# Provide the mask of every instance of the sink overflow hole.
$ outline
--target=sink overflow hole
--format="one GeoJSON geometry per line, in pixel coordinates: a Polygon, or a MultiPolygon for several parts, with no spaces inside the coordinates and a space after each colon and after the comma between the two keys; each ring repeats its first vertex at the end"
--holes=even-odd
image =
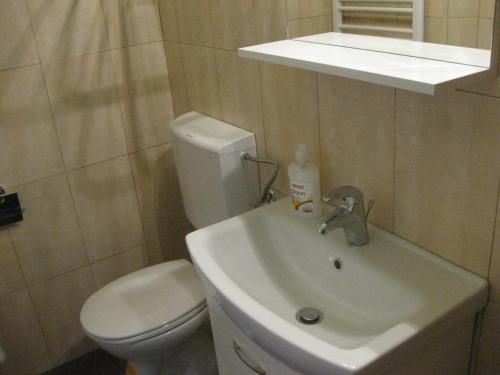
{"type": "Polygon", "coordinates": [[[341,271],[343,268],[343,261],[339,258],[332,258],[330,259],[332,263],[336,270],[341,271]]]}
{"type": "Polygon", "coordinates": [[[304,308],[300,310],[296,313],[296,319],[300,322],[307,325],[312,325],[320,322],[322,318],[322,314],[318,309],[307,307],[309,308],[304,308]]]}

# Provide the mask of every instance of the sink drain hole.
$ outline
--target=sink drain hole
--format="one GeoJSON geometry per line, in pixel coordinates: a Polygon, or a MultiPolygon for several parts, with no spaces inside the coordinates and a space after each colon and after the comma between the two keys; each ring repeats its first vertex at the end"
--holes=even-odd
{"type": "Polygon", "coordinates": [[[309,308],[304,308],[300,310],[296,313],[296,318],[299,322],[307,325],[311,325],[316,324],[320,322],[322,318],[322,314],[320,310],[313,308],[307,307],[309,308]]]}

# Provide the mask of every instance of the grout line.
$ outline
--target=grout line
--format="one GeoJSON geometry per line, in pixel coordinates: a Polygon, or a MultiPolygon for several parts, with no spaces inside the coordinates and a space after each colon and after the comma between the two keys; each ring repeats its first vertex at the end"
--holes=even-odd
{"type": "MultiPolygon", "coordinates": [[[[66,165],[60,142],[60,140],[56,125],[53,107],[48,90],[47,82],[44,69],[43,68],[38,42],[35,33],[32,17],[27,1],[25,0],[25,4],[28,10],[28,14],[32,36],[34,40],[38,58],[41,75],[47,101],[51,115],[52,124],[56,138],[57,146],[59,150],[61,161],[64,168],[66,170],[66,165]]],[[[47,338],[45,330],[43,328],[39,313],[34,302],[31,288],[33,286],[28,284],[25,274],[17,253],[16,247],[14,243],[9,228],[9,235],[11,238],[11,243],[14,248],[19,265],[25,281],[27,291],[30,301],[40,333],[45,345],[48,358],[50,359],[50,367],[55,368],[58,359],[55,356],[52,351],[47,338]]],[[[75,210],[80,233],[82,237],[78,216],[75,210]]],[[[71,196],[74,204],[74,199],[72,193],[71,196]]],[[[66,179],[69,186],[68,179],[66,174],[66,179]]],[[[34,182],[40,180],[40,179],[32,181],[34,182]]],[[[85,251],[87,257],[87,252],[85,251]]]]}
{"type": "Polygon", "coordinates": [[[42,77],[43,84],[48,105],[50,110],[52,123],[52,127],[54,130],[56,136],[56,140],[60,155],[61,161],[65,170],[66,170],[66,163],[64,159],[64,155],[62,149],[59,135],[58,130],[56,124],[53,106],[49,93],[45,71],[43,67],[40,51],[37,40],[35,34],[31,12],[29,11],[29,7],[26,0],[25,0],[28,11],[28,18],[29,18],[32,35],[35,43],[37,54],[39,61],[40,69],[42,77]]]}
{"type": "MultiPolygon", "coordinates": [[[[450,1],[452,1],[453,0],[449,0],[447,1],[446,18],[446,22],[445,39],[445,43],[443,44],[447,44],[448,42],[448,37],[449,23],[450,5],[450,1]]],[[[425,32],[425,22],[424,24],[424,34],[425,32]]],[[[425,13],[424,15],[424,23],[425,21],[425,13]]]]}
{"type": "MultiPolygon", "coordinates": [[[[220,116],[221,120],[224,121],[224,114],[222,102],[221,97],[221,92],[219,80],[219,76],[217,62],[217,51],[215,47],[215,42],[213,32],[213,30],[209,31],[212,35],[212,43],[213,45],[209,47],[205,46],[205,48],[209,48],[209,49],[213,50],[214,63],[215,73],[215,78],[217,89],[216,91],[217,97],[215,98],[217,102],[220,116]]],[[[214,25],[212,5],[211,6],[212,2],[208,1],[208,16],[210,19],[210,25],[214,25]]],[[[217,117],[212,115],[209,117],[217,117]]]]}
{"type": "MultiPolygon", "coordinates": [[[[310,16],[297,18],[289,20],[290,21],[296,21],[309,20],[316,19],[320,17],[330,16],[333,17],[333,14],[331,13],[325,13],[323,14],[310,16]]],[[[383,2],[382,0],[380,1],[383,2]]]]}
{"type": "MultiPolygon", "coordinates": [[[[138,186],[134,172],[133,163],[132,164],[132,159],[129,154],[128,160],[129,160],[130,171],[135,195],[137,204],[137,208],[139,216],[141,223],[142,232],[144,240],[144,244],[139,246],[144,246],[146,254],[146,256],[148,260],[148,265],[151,264],[151,259],[146,245],[147,243],[144,215],[141,205],[137,186],[138,186]]],[[[138,246],[134,247],[135,248],[138,246]]]]}
{"type": "MultiPolygon", "coordinates": [[[[51,350],[49,344],[46,334],[42,327],[42,323],[40,319],[39,313],[35,305],[31,291],[30,285],[28,283],[25,272],[20,261],[18,251],[12,237],[11,230],[8,229],[9,238],[12,246],[25,284],[25,288],[28,295],[33,313],[45,347],[46,353],[50,363],[50,368],[54,368],[56,364],[56,359],[51,350]]],[[[56,126],[54,119],[54,113],[53,113],[44,73],[40,55],[40,50],[38,46],[38,42],[35,36],[35,30],[33,26],[33,21],[27,0],[24,0],[25,7],[28,12],[28,18],[30,22],[31,35],[35,44],[35,47],[39,62],[37,64],[40,68],[40,72],[42,76],[42,82],[49,107],[52,121],[52,127],[54,130],[56,136],[57,146],[59,149],[62,165],[65,166],[56,126]]]]}
{"type": "Polygon", "coordinates": [[[394,91],[394,134],[393,164],[393,205],[392,203],[393,208],[392,213],[393,213],[392,218],[392,233],[396,233],[396,187],[397,189],[396,182],[396,170],[397,154],[396,152],[397,148],[397,144],[398,114],[397,107],[398,109],[397,99],[398,93],[398,89],[393,89],[394,91]]]}
{"type": "MultiPolygon", "coordinates": [[[[214,47],[213,50],[214,63],[215,73],[215,79],[217,88],[216,92],[217,92],[217,99],[221,121],[222,120],[223,122],[225,117],[221,98],[221,87],[219,80],[219,76],[217,60],[217,51],[214,47]]],[[[212,117],[216,117],[214,116],[209,116],[212,117]]]]}
{"type": "MultiPolygon", "coordinates": [[[[132,188],[133,186],[140,221],[141,223],[142,233],[144,240],[144,244],[146,241],[146,234],[143,216],[140,203],[139,195],[137,191],[137,184],[136,179],[134,175],[134,170],[131,156],[132,152],[131,151],[129,142],[133,142],[128,137],[125,125],[125,118],[124,113],[125,109],[123,107],[121,98],[119,93],[117,89],[117,73],[115,70],[115,65],[112,60],[110,55],[111,63],[111,67],[115,89],[118,100],[121,119],[122,129],[124,133],[125,140],[127,151],[127,157],[130,170],[130,175],[132,182],[132,188]]],[[[148,265],[150,262],[150,258],[148,253],[146,250],[146,255],[148,259],[148,265]]],[[[123,62],[126,64],[129,62],[123,62]]]]}
{"type": "MultiPolygon", "coordinates": [[[[79,217],[74,196],[72,190],[68,175],[66,162],[64,156],[61,145],[60,136],[56,124],[55,116],[54,111],[54,106],[51,99],[49,94],[48,89],[46,74],[45,70],[41,61],[41,57],[39,51],[38,44],[37,47],[37,52],[39,55],[40,63],[40,67],[45,90],[51,114],[52,124],[56,135],[56,139],[64,169],[64,173],[67,186],[70,193],[73,208],[78,227],[79,235],[82,242],[83,248],[88,265],[89,261],[89,257],[83,234],[80,217],[79,217]]],[[[34,183],[43,179],[38,179],[31,182],[34,183]]],[[[53,176],[56,176],[63,173],[59,173],[53,176]]],[[[32,22],[31,15],[30,16],[30,22],[32,22]]],[[[56,362],[56,359],[53,358],[53,361],[56,362]]],[[[94,288],[95,286],[95,279],[94,281],[94,288]]]]}
{"type": "MultiPolygon", "coordinates": [[[[157,43],[163,42],[163,39],[156,40],[139,43],[113,48],[108,48],[97,51],[88,52],[77,55],[71,56],[61,57],[45,60],[40,60],[41,65],[48,64],[58,62],[63,62],[83,57],[101,54],[105,54],[105,53],[129,48],[142,46],[157,43]]],[[[14,68],[8,68],[11,69],[16,69],[14,68]]]]}
{"type": "MultiPolygon", "coordinates": [[[[36,283],[28,284],[26,286],[26,290],[44,284],[48,282],[75,272],[88,268],[91,270],[91,266],[97,264],[101,262],[123,254],[129,252],[138,248],[146,246],[146,242],[140,244],[133,247],[127,248],[116,253],[105,257],[101,259],[88,263],[90,264],[83,265],[48,278],[44,280],[35,282],[36,283]]],[[[11,294],[13,293],[8,293],[11,294]]]]}
{"type": "MultiPolygon", "coordinates": [[[[28,286],[26,285],[21,288],[14,290],[10,291],[7,293],[0,295],[0,300],[4,298],[5,297],[9,297],[15,294],[20,293],[26,290],[28,290],[28,286]]],[[[31,296],[30,297],[31,299],[31,296]]]]}
{"type": "Polygon", "coordinates": [[[255,43],[258,43],[259,37],[258,38],[257,27],[257,13],[256,0],[253,0],[252,4],[253,14],[253,27],[255,39],[255,43]]]}
{"type": "MultiPolygon", "coordinates": [[[[21,264],[20,258],[17,250],[9,227],[6,230],[12,247],[14,252],[15,257],[24,282],[24,287],[12,292],[5,294],[7,295],[11,295],[9,294],[15,293],[24,289],[27,289],[29,284],[28,284],[25,272],[21,264]]],[[[2,295],[1,297],[5,296],[6,295],[2,295]]]]}
{"type": "MultiPolygon", "coordinates": [[[[490,250],[490,256],[488,270],[488,281],[491,275],[492,269],[493,254],[495,250],[494,246],[498,237],[500,237],[500,233],[497,233],[496,226],[497,221],[500,221],[500,209],[499,211],[500,203],[500,178],[499,180],[497,194],[495,213],[495,218],[493,222],[493,233],[490,250]]],[[[491,289],[490,291],[490,300],[491,298],[491,289]]]]}
{"type": "Polygon", "coordinates": [[[323,155],[322,148],[323,150],[321,139],[321,120],[320,107],[319,78],[319,73],[315,71],[316,89],[316,93],[317,115],[318,136],[319,156],[319,166],[318,166],[320,174],[320,191],[323,191],[324,181],[323,172],[322,174],[323,166],[323,155]]]}
{"type": "MultiPolygon", "coordinates": [[[[191,46],[191,45],[179,42],[174,42],[178,44],[179,44],[180,52],[180,56],[182,72],[183,86],[182,88],[184,92],[186,100],[187,100],[187,105],[188,111],[192,111],[193,109],[192,101],[188,90],[187,83],[186,66],[183,47],[184,45],[191,46]]],[[[168,69],[168,64],[167,66],[167,71],[168,69]]]]}
{"type": "MultiPolygon", "coordinates": [[[[179,41],[181,38],[181,31],[179,25],[179,18],[180,20],[179,13],[178,0],[170,0],[173,2],[174,8],[175,21],[176,21],[177,36],[179,37],[179,41]]],[[[163,35],[164,37],[165,40],[165,35],[163,35]]],[[[185,0],[181,0],[179,1],[183,1],[185,0]]]]}
{"type": "Polygon", "coordinates": [[[35,62],[37,63],[23,64],[11,67],[3,68],[0,69],[0,73],[8,72],[11,71],[24,68],[33,67],[41,64],[39,63],[41,62],[35,62]]]}
{"type": "Polygon", "coordinates": [[[76,204],[68,173],[64,172],[65,176],[67,185],[71,196],[73,208],[77,223],[79,232],[79,236],[80,236],[85,254],[87,261],[87,265],[91,264],[90,263],[90,258],[87,249],[87,245],[84,237],[83,234],[82,226],[79,213],[76,204]]]}
{"type": "MultiPolygon", "coordinates": [[[[168,62],[166,47],[166,43],[179,43],[177,42],[166,38],[167,31],[163,28],[164,24],[162,17],[162,13],[160,9],[161,8],[159,0],[155,0],[158,8],[158,14],[160,21],[160,25],[162,36],[162,40],[165,56],[165,63],[167,67],[167,70],[169,78],[169,82],[170,88],[172,87],[170,73],[168,70],[168,65],[167,60],[168,62]]],[[[177,36],[180,36],[180,32],[178,24],[177,9],[176,0],[169,0],[172,1],[175,20],[175,27],[177,36]]],[[[167,23],[167,19],[165,19],[165,24],[167,23]]],[[[173,107],[173,99],[172,101],[172,109],[173,107]]]]}
{"type": "Polygon", "coordinates": [[[470,91],[466,89],[454,89],[457,91],[462,92],[467,94],[476,95],[484,97],[492,98],[496,99],[500,99],[500,97],[498,96],[487,94],[471,91],[470,91]]]}
{"type": "MultiPolygon", "coordinates": [[[[269,155],[268,145],[267,134],[266,118],[266,114],[264,103],[264,96],[263,83],[262,85],[263,79],[262,80],[263,72],[263,63],[257,60],[258,68],[259,92],[262,115],[261,119],[262,123],[264,155],[265,158],[269,158],[273,155],[269,155]]],[[[265,179],[268,174],[262,170],[259,169],[259,186],[262,193],[262,188],[260,185],[260,178],[265,179]],[[261,177],[260,172],[262,172],[262,176],[261,177]]],[[[283,165],[279,165],[280,171],[284,171],[283,165]]],[[[274,185],[273,190],[277,191],[279,189],[274,185]]]]}
{"type": "Polygon", "coordinates": [[[60,175],[64,173],[69,173],[81,170],[86,168],[91,167],[110,161],[127,156],[128,155],[132,155],[144,151],[151,149],[160,147],[166,145],[172,144],[172,141],[162,142],[162,143],[149,146],[142,148],[129,152],[117,155],[110,158],[88,164],[79,167],[68,169],[44,176],[33,180],[29,180],[21,183],[15,184],[9,186],[5,186],[7,191],[11,191],[16,188],[41,181],[60,175]]]}

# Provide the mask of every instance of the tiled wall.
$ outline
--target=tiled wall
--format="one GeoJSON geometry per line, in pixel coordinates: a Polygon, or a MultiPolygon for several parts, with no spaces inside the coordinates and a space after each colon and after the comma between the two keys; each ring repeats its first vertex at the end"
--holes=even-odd
{"type": "Polygon", "coordinates": [[[495,0],[425,0],[425,40],[430,42],[444,44],[457,45],[476,48],[491,49],[491,38],[493,27],[493,18],[494,14],[495,0]]]}
{"type": "Polygon", "coordinates": [[[37,374],[95,348],[84,336],[79,324],[80,308],[88,296],[101,286],[125,273],[162,260],[185,256],[184,235],[189,228],[180,199],[168,125],[173,116],[161,25],[157,0],[0,0],[0,183],[10,191],[18,191],[25,210],[25,222],[0,231],[0,344],[8,353],[8,361],[0,366],[1,375],[37,374]]]}
{"type": "MultiPolygon", "coordinates": [[[[425,0],[424,40],[428,42],[477,48],[490,49],[493,23],[495,0],[425,0]]],[[[295,37],[332,31],[332,0],[286,0],[288,24],[288,37],[295,37]]],[[[411,27],[411,18],[385,16],[383,19],[379,18],[374,21],[384,26],[405,27],[411,27]]],[[[373,24],[373,19],[369,20],[363,17],[377,17],[372,14],[351,14],[351,18],[347,12],[347,23],[373,24]]]]}
{"type": "Polygon", "coordinates": [[[332,15],[332,0],[311,1],[305,0],[286,0],[288,27],[288,33],[289,37],[295,37],[332,31],[333,26],[332,15]]]}
{"type": "MultiPolygon", "coordinates": [[[[338,185],[352,184],[361,188],[367,196],[377,202],[370,219],[376,224],[490,280],[492,284],[491,300],[488,306],[481,337],[478,375],[500,374],[500,232],[500,209],[497,205],[500,185],[500,79],[463,91],[453,91],[437,97],[432,97],[356,81],[238,58],[236,48],[245,44],[282,39],[298,29],[316,32],[317,23],[309,22],[309,18],[328,18],[331,11],[327,0],[160,0],[174,105],[178,113],[193,109],[255,132],[260,154],[279,161],[284,168],[291,162],[295,145],[300,142],[309,144],[312,160],[321,166],[323,190],[328,190],[338,185]]],[[[282,172],[275,186],[283,192],[288,192],[287,172],[282,172]]]]}

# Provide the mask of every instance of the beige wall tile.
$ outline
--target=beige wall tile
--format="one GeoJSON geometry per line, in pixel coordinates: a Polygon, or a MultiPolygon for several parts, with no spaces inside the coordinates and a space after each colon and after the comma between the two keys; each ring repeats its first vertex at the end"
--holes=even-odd
{"type": "Polygon", "coordinates": [[[491,301],[487,306],[481,331],[481,334],[476,375],[494,375],[500,373],[500,358],[499,354],[500,332],[500,305],[491,301]]]}
{"type": "Polygon", "coordinates": [[[176,10],[180,41],[201,46],[213,46],[213,26],[210,15],[209,0],[186,0],[178,1],[176,0],[176,10]]]}
{"type": "Polygon", "coordinates": [[[88,256],[91,262],[96,261],[143,244],[144,238],[135,189],[128,156],[114,159],[88,167],[70,172],[68,175],[77,211],[88,256]]]}
{"type": "Polygon", "coordinates": [[[491,288],[490,291],[490,298],[496,302],[500,303],[500,200],[498,204],[496,220],[496,225],[494,235],[494,239],[491,258],[491,263],[489,273],[489,279],[491,288]]]}
{"type": "Polygon", "coordinates": [[[301,17],[300,8],[300,4],[299,0],[286,0],[287,12],[287,17],[289,20],[293,19],[297,19],[301,17]]]}
{"type": "Polygon", "coordinates": [[[220,101],[218,96],[217,77],[215,54],[215,50],[210,48],[187,45],[182,45],[182,57],[184,65],[187,94],[191,105],[192,109],[199,112],[212,117],[220,118],[221,112],[220,101]]]}
{"type": "Polygon", "coordinates": [[[101,161],[127,153],[126,143],[116,86],[113,76],[111,60],[109,53],[102,53],[85,56],[63,61],[52,62],[44,65],[44,72],[65,163],[67,169],[73,169],[101,161]]]}
{"type": "Polygon", "coordinates": [[[143,268],[147,266],[149,262],[146,250],[144,246],[141,246],[122,253],[93,264],[91,266],[91,270],[95,280],[97,288],[100,288],[109,283],[125,275],[143,268]]]}
{"type": "Polygon", "coordinates": [[[481,18],[479,19],[478,34],[478,39],[477,48],[486,49],[490,50],[492,48],[493,26],[493,19],[481,18]]]}
{"type": "Polygon", "coordinates": [[[185,215],[183,203],[178,181],[172,145],[163,145],[135,153],[131,155],[132,167],[139,200],[139,204],[146,238],[148,242],[178,231],[190,225],[185,215]]]}
{"type": "Polygon", "coordinates": [[[372,198],[376,203],[369,220],[377,225],[389,231],[393,230],[394,159],[395,115],[395,90],[387,87],[325,75],[318,75],[319,94],[321,148],[321,168],[323,191],[327,192],[338,186],[351,185],[360,188],[365,195],[366,203],[372,198]]]}
{"type": "Polygon", "coordinates": [[[396,188],[395,193],[395,233],[457,264],[482,276],[487,277],[496,208],[490,202],[496,202],[500,167],[500,155],[498,151],[500,132],[496,119],[500,118],[500,107],[497,99],[457,92],[451,92],[435,97],[416,94],[397,90],[396,188]]]}
{"type": "Polygon", "coordinates": [[[13,241],[28,284],[32,284],[43,281],[74,269],[82,267],[88,263],[66,175],[61,174],[52,177],[17,187],[21,201],[27,210],[24,215],[24,221],[10,229],[13,241]]]}
{"type": "Polygon", "coordinates": [[[105,24],[100,0],[27,0],[31,16],[35,36],[42,61],[77,56],[94,52],[102,51],[108,48],[105,24]]]}
{"type": "Polygon", "coordinates": [[[261,63],[261,75],[263,102],[266,149],[266,155],[271,159],[277,160],[282,168],[275,185],[277,189],[283,192],[289,192],[289,181],[286,168],[294,159],[296,145],[300,143],[308,144],[310,161],[319,165],[320,156],[317,87],[317,78],[315,73],[266,63],[261,63]]]}
{"type": "Polygon", "coordinates": [[[57,140],[40,66],[38,65],[18,69],[0,72],[0,160],[8,162],[0,162],[0,182],[6,187],[31,181],[61,172],[64,168],[57,140]]]}
{"type": "Polygon", "coordinates": [[[129,0],[125,2],[122,0],[102,0],[110,47],[112,49],[163,40],[159,11],[158,0],[129,0]]]}
{"type": "Polygon", "coordinates": [[[164,39],[170,41],[179,41],[179,35],[177,19],[176,11],[175,6],[175,0],[159,0],[159,8],[162,27],[163,35],[164,39]]]}
{"type": "Polygon", "coordinates": [[[36,316],[28,291],[26,289],[0,298],[0,342],[8,357],[7,361],[0,364],[0,373],[7,375],[27,375],[38,374],[50,369],[53,365],[36,316]]]}
{"type": "Polygon", "coordinates": [[[478,18],[449,18],[447,24],[447,44],[473,48],[477,48],[478,32],[478,25],[479,21],[478,18]]]}
{"type": "Polygon", "coordinates": [[[428,17],[447,17],[448,15],[448,6],[449,0],[425,0],[424,8],[425,16],[428,17]]]}
{"type": "Polygon", "coordinates": [[[305,17],[309,17],[327,14],[332,14],[332,0],[299,0],[299,4],[300,16],[301,18],[305,17]]]}
{"type": "Polygon", "coordinates": [[[30,290],[33,301],[41,327],[52,357],[56,364],[63,363],[86,353],[95,347],[85,335],[80,325],[80,311],[84,303],[96,289],[89,266],[66,274],[34,286],[30,290]]]}
{"type": "Polygon", "coordinates": [[[495,79],[480,83],[472,85],[463,90],[474,93],[477,93],[489,96],[500,98],[500,75],[495,79]]]}
{"type": "Polygon", "coordinates": [[[21,289],[25,287],[25,283],[14,249],[8,230],[2,228],[0,231],[0,296],[8,294],[21,289]]]}
{"type": "Polygon", "coordinates": [[[256,33],[257,43],[264,43],[273,41],[282,40],[287,38],[287,16],[285,0],[255,0],[255,13],[256,33]]]}
{"type": "Polygon", "coordinates": [[[447,18],[442,18],[426,17],[424,21],[425,25],[424,32],[424,40],[425,42],[441,44],[446,44],[447,38],[447,18]]]}
{"type": "Polygon", "coordinates": [[[480,0],[449,0],[449,4],[448,15],[450,17],[479,17],[479,12],[480,0]]]}
{"type": "Polygon", "coordinates": [[[240,47],[256,44],[256,33],[254,11],[254,0],[241,0],[237,1],[231,0],[210,0],[210,7],[213,29],[214,46],[218,48],[229,50],[235,50],[240,47]]]}
{"type": "Polygon", "coordinates": [[[182,59],[182,49],[181,44],[166,41],[165,44],[166,62],[167,60],[168,71],[174,114],[175,118],[191,110],[191,106],[187,95],[186,86],[186,82],[184,72],[184,67],[182,59]]]}
{"type": "Polygon", "coordinates": [[[318,16],[298,19],[289,21],[288,24],[288,29],[289,37],[292,38],[310,35],[323,33],[333,31],[332,15],[321,15],[323,16],[318,16]]]}
{"type": "Polygon", "coordinates": [[[483,18],[494,18],[495,10],[496,0],[480,0],[480,5],[479,16],[483,18]]]}
{"type": "Polygon", "coordinates": [[[25,1],[0,0],[0,49],[2,52],[0,55],[0,69],[4,69],[37,63],[39,60],[32,31],[28,10],[25,1]]]}
{"type": "Polygon", "coordinates": [[[111,53],[122,113],[124,121],[126,137],[129,151],[134,151],[164,143],[171,140],[169,125],[174,116],[163,42],[159,42],[112,51],[111,53]]]}
{"type": "Polygon", "coordinates": [[[151,264],[157,264],[168,261],[179,259],[185,259],[190,260],[189,252],[184,238],[195,229],[192,228],[188,228],[148,243],[147,248],[148,253],[151,264]]]}
{"type": "Polygon", "coordinates": [[[259,66],[257,62],[241,58],[234,52],[230,52],[217,50],[216,53],[219,92],[222,109],[222,120],[253,132],[256,134],[257,147],[260,155],[265,155],[265,146],[262,107],[262,101],[260,87],[259,66]]]}

